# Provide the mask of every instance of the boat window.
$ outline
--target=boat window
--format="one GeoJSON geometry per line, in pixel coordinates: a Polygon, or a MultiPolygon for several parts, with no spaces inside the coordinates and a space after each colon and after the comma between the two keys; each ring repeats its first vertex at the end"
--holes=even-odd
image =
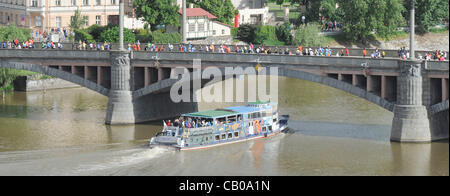
{"type": "Polygon", "coordinates": [[[266,132],[267,128],[266,130],[267,127],[263,127],[263,132],[266,132]]]}
{"type": "Polygon", "coordinates": [[[227,123],[232,123],[236,122],[236,116],[231,116],[227,117],[227,123]]]}
{"type": "Polygon", "coordinates": [[[272,131],[272,126],[267,127],[269,128],[269,131],[272,131]]]}
{"type": "Polygon", "coordinates": [[[226,134],[222,134],[222,135],[221,139],[224,140],[226,139],[226,134]]]}
{"type": "Polygon", "coordinates": [[[216,141],[220,140],[220,136],[218,135],[216,135],[215,138],[216,141]]]}
{"type": "Polygon", "coordinates": [[[235,133],[234,131],[234,136],[235,138],[239,137],[239,132],[237,130],[235,133]]]}
{"type": "Polygon", "coordinates": [[[225,117],[223,118],[219,118],[215,121],[217,121],[219,125],[223,125],[226,121],[225,117]]]}
{"type": "Polygon", "coordinates": [[[233,133],[228,133],[228,139],[231,139],[233,135],[231,134],[233,133]]]}
{"type": "Polygon", "coordinates": [[[256,115],[257,113],[257,118],[260,118],[261,116],[261,112],[257,112],[256,115]]]}
{"type": "Polygon", "coordinates": [[[209,137],[206,137],[206,141],[208,141],[209,137]]]}
{"type": "Polygon", "coordinates": [[[237,121],[242,121],[243,120],[242,115],[243,114],[239,114],[238,116],[237,114],[237,121]]]}
{"type": "Polygon", "coordinates": [[[273,122],[276,122],[277,120],[277,118],[275,118],[274,117],[273,122]]]}

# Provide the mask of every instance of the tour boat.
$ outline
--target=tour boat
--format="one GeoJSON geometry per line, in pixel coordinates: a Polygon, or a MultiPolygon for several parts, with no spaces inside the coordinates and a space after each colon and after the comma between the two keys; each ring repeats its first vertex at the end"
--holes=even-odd
{"type": "Polygon", "coordinates": [[[255,139],[273,136],[288,129],[288,123],[289,115],[279,115],[277,109],[277,103],[271,102],[252,102],[247,105],[230,107],[226,108],[192,113],[184,114],[177,120],[173,122],[163,122],[164,126],[163,130],[152,137],[149,144],[151,148],[158,146],[172,148],[178,150],[190,150],[201,149],[255,139]]]}

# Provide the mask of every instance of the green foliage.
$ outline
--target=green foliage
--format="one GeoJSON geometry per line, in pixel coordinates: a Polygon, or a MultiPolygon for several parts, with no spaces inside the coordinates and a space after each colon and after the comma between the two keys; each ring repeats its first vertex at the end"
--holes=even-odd
{"type": "Polygon", "coordinates": [[[181,34],[177,33],[164,33],[161,31],[153,31],[155,32],[148,31],[144,29],[138,29],[136,33],[136,40],[138,40],[142,43],[154,43],[158,44],[177,43],[181,43],[182,39],[181,34]]]}
{"type": "Polygon", "coordinates": [[[12,22],[9,26],[1,27],[0,25],[0,41],[4,41],[9,40],[11,41],[15,39],[18,39],[20,42],[25,41],[31,38],[30,31],[30,29],[26,28],[17,28],[12,22]]]}
{"type": "Polygon", "coordinates": [[[100,40],[100,34],[105,30],[110,27],[112,27],[112,25],[108,26],[102,26],[95,24],[93,25],[92,25],[86,29],[86,32],[90,34],[91,36],[92,34],[93,39],[96,40],[100,40]]]}
{"type": "Polygon", "coordinates": [[[386,37],[393,33],[402,22],[403,20],[401,13],[403,10],[403,6],[401,5],[400,0],[339,0],[338,17],[343,26],[343,31],[349,39],[355,41],[359,40],[365,42],[374,32],[381,36],[386,37]]]}
{"type": "Polygon", "coordinates": [[[203,0],[201,1],[191,0],[187,2],[193,3],[209,12],[217,17],[218,17],[218,21],[228,24],[232,24],[234,22],[233,19],[235,15],[235,9],[231,1],[232,0],[203,0]]]}
{"type": "Polygon", "coordinates": [[[134,0],[133,5],[135,9],[135,13],[138,18],[142,18],[149,25],[152,30],[156,30],[156,25],[172,25],[179,26],[179,12],[178,14],[179,7],[175,4],[175,0],[134,0]]]}
{"type": "Polygon", "coordinates": [[[83,29],[74,29],[75,35],[75,40],[78,41],[78,40],[85,41],[90,43],[95,41],[92,35],[87,32],[87,30],[83,29]]]}
{"type": "Polygon", "coordinates": [[[276,45],[280,45],[285,43],[285,40],[280,40],[277,38],[276,29],[278,27],[266,25],[268,26],[261,25],[263,24],[261,23],[257,24],[259,25],[244,24],[237,28],[237,32],[236,34],[238,39],[245,42],[249,43],[260,44],[266,44],[272,45],[272,43],[276,43],[276,45]]]}
{"type": "Polygon", "coordinates": [[[69,27],[74,30],[75,29],[80,29],[83,24],[84,24],[84,20],[82,16],[81,15],[81,11],[78,7],[76,11],[75,9],[74,15],[71,17],[69,27]]]}
{"type": "MultiPolygon", "coordinates": [[[[119,41],[119,27],[115,26],[112,26],[101,32],[100,36],[98,41],[103,42],[114,43],[118,43],[119,41]]],[[[125,27],[123,31],[124,41],[126,43],[133,43],[137,40],[136,39],[135,35],[132,30],[126,28],[125,27]]]]}
{"type": "Polygon", "coordinates": [[[287,21],[281,25],[277,25],[275,31],[276,36],[278,40],[283,42],[288,45],[290,45],[292,41],[291,26],[290,22],[288,21],[287,21]]]}
{"type": "MultiPolygon", "coordinates": [[[[418,29],[417,29],[419,33],[429,32],[432,27],[441,23],[443,19],[448,21],[449,17],[449,0],[415,0],[415,24],[417,24],[418,29]]],[[[403,4],[406,9],[404,10],[403,15],[408,22],[410,17],[411,0],[403,0],[403,4]]]]}
{"type": "Polygon", "coordinates": [[[237,31],[237,38],[242,41],[249,43],[253,42],[254,36],[255,38],[255,33],[256,27],[255,25],[247,24],[243,24],[242,26],[241,24],[237,31]]]}
{"type": "Polygon", "coordinates": [[[320,30],[320,26],[316,24],[311,24],[307,25],[302,25],[296,30],[292,43],[295,45],[301,45],[305,46],[314,47],[322,46],[326,44],[324,37],[321,35],[319,35],[320,30]]]}
{"type": "Polygon", "coordinates": [[[237,38],[237,36],[238,28],[231,28],[231,34],[233,38],[237,38]]]}
{"type": "Polygon", "coordinates": [[[0,90],[1,90],[3,94],[5,90],[10,90],[12,87],[14,79],[17,77],[17,70],[6,68],[0,68],[0,90]]]}
{"type": "Polygon", "coordinates": [[[163,33],[159,31],[156,31],[151,33],[152,39],[152,43],[162,44],[173,43],[181,43],[182,39],[181,34],[177,33],[163,33]]]}
{"type": "Polygon", "coordinates": [[[269,40],[278,40],[276,36],[275,29],[275,27],[273,26],[265,26],[261,24],[263,23],[259,23],[256,28],[255,31],[255,35],[253,41],[253,43],[258,44],[262,44],[264,41],[269,40]]]}

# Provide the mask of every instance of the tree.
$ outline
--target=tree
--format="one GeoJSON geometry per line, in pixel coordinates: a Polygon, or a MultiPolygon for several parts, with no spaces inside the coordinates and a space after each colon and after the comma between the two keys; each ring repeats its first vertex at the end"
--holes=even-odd
{"type": "Polygon", "coordinates": [[[287,21],[281,25],[277,25],[275,31],[276,35],[278,40],[283,42],[287,45],[290,45],[292,41],[291,29],[290,25],[291,25],[289,21],[287,21]]]}
{"type": "Polygon", "coordinates": [[[369,37],[374,33],[387,38],[393,33],[402,22],[403,18],[401,14],[403,10],[403,6],[401,5],[400,0],[339,0],[339,7],[336,11],[338,20],[340,21],[343,26],[343,31],[350,40],[357,41],[361,41],[365,43],[369,37]]]}
{"type": "Polygon", "coordinates": [[[156,25],[173,25],[178,26],[180,25],[179,20],[180,16],[178,12],[179,8],[174,2],[176,0],[134,0],[133,5],[135,9],[135,13],[138,18],[142,18],[148,24],[149,24],[152,31],[156,30],[156,25]]]}
{"type": "Polygon", "coordinates": [[[83,25],[85,20],[84,19],[81,15],[81,11],[78,7],[77,10],[76,9],[73,16],[71,16],[69,27],[73,30],[78,29],[80,29],[82,25],[83,25]]]}
{"type": "Polygon", "coordinates": [[[228,24],[232,24],[233,20],[235,16],[235,9],[231,1],[232,0],[204,0],[200,1],[196,0],[190,0],[187,2],[193,3],[207,11],[216,16],[218,21],[228,24]]]}
{"type": "MultiPolygon", "coordinates": [[[[119,31],[119,27],[117,26],[112,26],[102,32],[101,33],[99,37],[99,40],[100,42],[117,43],[119,42],[119,36],[118,38],[119,31]]],[[[135,36],[135,35],[130,29],[124,28],[123,34],[124,38],[124,43],[133,43],[136,41],[135,36]]]]}
{"type": "MultiPolygon", "coordinates": [[[[423,33],[427,32],[434,26],[439,24],[444,19],[448,20],[449,18],[448,11],[449,13],[449,4],[448,0],[415,0],[415,23],[417,24],[418,32],[423,33]]],[[[411,4],[411,0],[403,0],[403,4],[405,8],[403,15],[407,21],[409,21],[410,15],[411,4]]]]}
{"type": "Polygon", "coordinates": [[[296,31],[293,39],[292,42],[295,45],[301,45],[305,46],[314,47],[322,46],[326,42],[325,41],[322,35],[319,35],[320,30],[320,26],[316,24],[312,24],[308,25],[303,25],[299,27],[296,31]]]}
{"type": "Polygon", "coordinates": [[[249,43],[251,43],[253,40],[255,36],[255,34],[256,26],[251,24],[242,24],[244,25],[240,25],[237,31],[237,38],[242,41],[249,43]]]}
{"type": "Polygon", "coordinates": [[[23,41],[25,41],[31,38],[30,31],[30,29],[26,28],[17,28],[14,23],[11,23],[9,26],[3,27],[0,26],[0,41],[4,41],[8,40],[13,41],[11,40],[17,39],[22,42],[23,41]]]}

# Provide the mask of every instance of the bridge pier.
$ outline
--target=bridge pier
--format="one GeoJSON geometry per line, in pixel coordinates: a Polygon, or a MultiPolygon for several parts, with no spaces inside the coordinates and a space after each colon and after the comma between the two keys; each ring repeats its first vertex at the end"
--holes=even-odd
{"type": "Polygon", "coordinates": [[[432,134],[430,130],[430,125],[427,108],[422,104],[422,86],[423,84],[421,71],[423,66],[421,62],[412,60],[408,61],[403,61],[399,62],[400,72],[397,85],[397,102],[394,108],[394,117],[392,122],[391,135],[391,141],[402,142],[428,142],[432,141],[432,134]]]}
{"type": "Polygon", "coordinates": [[[119,124],[134,124],[135,122],[134,108],[133,104],[132,89],[133,82],[131,80],[131,67],[130,63],[129,52],[125,51],[111,51],[110,56],[111,62],[111,88],[108,97],[109,97],[108,102],[106,118],[105,123],[110,125],[119,124]]]}

